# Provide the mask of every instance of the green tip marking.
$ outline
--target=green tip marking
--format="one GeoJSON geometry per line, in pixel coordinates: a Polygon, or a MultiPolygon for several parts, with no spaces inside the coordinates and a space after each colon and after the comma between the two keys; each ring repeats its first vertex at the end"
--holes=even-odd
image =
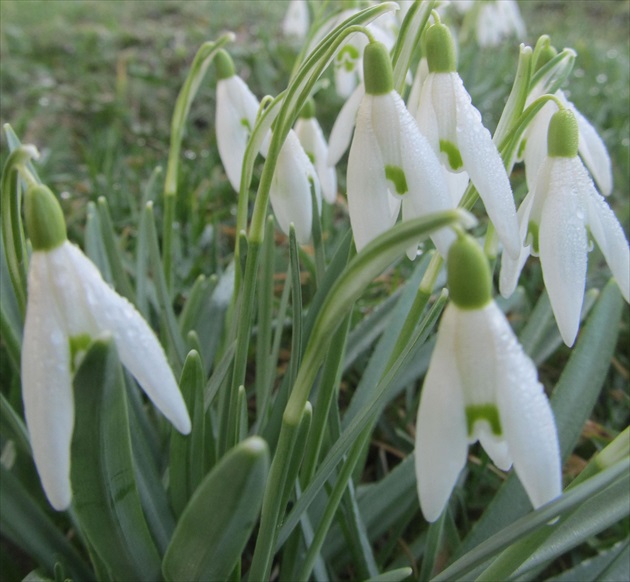
{"type": "Polygon", "coordinates": [[[528,226],[528,234],[530,238],[529,244],[531,245],[533,251],[536,255],[539,254],[539,225],[533,221],[529,221],[528,226]]]}
{"type": "Polygon", "coordinates": [[[467,431],[469,436],[473,435],[475,423],[479,421],[485,420],[489,425],[493,434],[497,436],[502,436],[502,428],[497,407],[493,404],[484,404],[480,405],[470,405],[466,407],[466,411],[467,431]]]}
{"type": "Polygon", "coordinates": [[[387,179],[393,184],[397,194],[402,196],[408,192],[408,187],[403,169],[397,166],[389,165],[385,165],[385,174],[387,179]]]}
{"type": "Polygon", "coordinates": [[[451,169],[455,171],[463,167],[463,163],[460,152],[456,145],[451,142],[447,140],[440,140],[440,151],[446,154],[448,159],[449,165],[451,169]]]}

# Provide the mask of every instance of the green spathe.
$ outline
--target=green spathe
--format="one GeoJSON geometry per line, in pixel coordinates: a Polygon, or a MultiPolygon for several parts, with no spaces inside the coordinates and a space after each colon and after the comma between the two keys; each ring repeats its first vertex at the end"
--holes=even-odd
{"type": "Polygon", "coordinates": [[[388,50],[381,42],[371,42],[365,47],[363,64],[364,70],[364,83],[366,93],[370,95],[381,95],[390,93],[394,87],[392,66],[388,50]]]}
{"type": "Polygon", "coordinates": [[[235,71],[233,62],[230,56],[226,51],[221,49],[216,54],[214,59],[215,63],[218,80],[228,79],[235,75],[235,71]]]}
{"type": "Polygon", "coordinates": [[[579,132],[576,118],[571,110],[565,109],[557,112],[553,115],[550,121],[548,131],[548,155],[551,157],[563,157],[572,158],[578,155],[579,132]]]}
{"type": "Polygon", "coordinates": [[[447,281],[451,300],[461,309],[480,309],[486,306],[492,299],[492,283],[491,274],[487,259],[479,245],[471,236],[461,233],[449,249],[447,263],[447,281]]]}
{"type": "Polygon", "coordinates": [[[59,246],[67,240],[65,220],[59,203],[49,188],[42,184],[33,184],[28,187],[25,196],[25,220],[28,232],[34,251],[49,251],[59,246]]]}
{"type": "Polygon", "coordinates": [[[439,22],[429,27],[425,33],[426,53],[428,66],[431,73],[447,73],[456,72],[457,66],[455,47],[453,38],[448,27],[439,22]]]}

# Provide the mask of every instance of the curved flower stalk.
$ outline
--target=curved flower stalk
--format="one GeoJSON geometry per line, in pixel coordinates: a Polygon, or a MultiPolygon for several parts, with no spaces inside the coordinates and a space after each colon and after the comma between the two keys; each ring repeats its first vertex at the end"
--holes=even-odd
{"type": "MultiPolygon", "coordinates": [[[[321,212],[321,191],[320,184],[316,170],[301,144],[294,130],[290,130],[280,150],[273,176],[269,194],[271,204],[281,230],[288,235],[291,223],[295,225],[296,238],[300,244],[307,244],[311,237],[313,213],[312,208],[311,188],[313,187],[319,212],[321,212]]],[[[269,140],[266,141],[262,153],[266,156],[269,140]]]]}
{"type": "Polygon", "coordinates": [[[573,113],[567,109],[553,114],[549,125],[547,149],[548,153],[539,171],[535,182],[519,208],[520,235],[524,245],[518,259],[503,255],[500,277],[500,293],[507,298],[514,291],[521,271],[529,255],[540,255],[544,281],[562,338],[568,346],[572,346],[577,335],[584,294],[588,247],[587,227],[599,246],[627,302],[630,297],[630,251],[621,225],[604,199],[596,190],[578,155],[578,123],[573,113]]]}
{"type": "Polygon", "coordinates": [[[415,453],[417,483],[421,509],[428,522],[437,520],[444,508],[467,458],[468,445],[478,440],[498,468],[507,472],[512,464],[535,509],[561,494],[561,461],[554,417],[534,364],[524,352],[503,313],[491,298],[492,281],[487,261],[478,244],[470,236],[460,235],[452,245],[447,260],[448,282],[451,302],[444,311],[438,332],[438,336],[422,391],[417,418],[415,453]]]}
{"type": "MultiPolygon", "coordinates": [[[[520,248],[517,226],[516,213],[511,186],[502,159],[487,129],[483,126],[480,113],[473,105],[460,77],[456,70],[454,41],[448,28],[439,22],[428,28],[426,33],[427,59],[430,72],[424,81],[415,117],[419,127],[447,170],[456,173],[466,171],[477,190],[500,239],[509,254],[514,257],[518,256],[520,248]]],[[[454,198],[461,197],[461,192],[453,193],[454,198]]]]}
{"type": "Polygon", "coordinates": [[[44,185],[31,185],[26,194],[25,217],[33,248],[28,278],[28,300],[24,332],[21,367],[24,408],[35,463],[45,492],[52,506],[59,511],[65,509],[71,504],[72,492],[70,482],[70,447],[74,422],[72,375],[91,340],[104,334],[112,334],[122,362],[152,401],[182,434],[190,433],[191,425],[187,409],[165,355],[154,333],[134,307],[105,283],[94,264],[74,245],[67,241],[63,216],[54,195],[44,185]]]}
{"type": "Polygon", "coordinates": [[[282,23],[282,29],[284,36],[293,37],[301,40],[305,39],[308,32],[309,24],[309,14],[307,0],[290,0],[285,16],[282,23]]]}
{"type": "Polygon", "coordinates": [[[246,146],[257,116],[260,103],[242,79],[235,74],[234,67],[232,60],[226,51],[220,49],[215,58],[218,79],[217,84],[216,127],[217,143],[220,157],[229,180],[236,192],[240,191],[241,172],[246,146]]]}
{"type": "MultiPolygon", "coordinates": [[[[361,250],[366,244],[393,225],[402,206],[403,220],[452,208],[441,167],[430,146],[421,134],[399,95],[393,89],[392,71],[387,48],[379,42],[372,42],[366,48],[364,56],[365,94],[360,105],[348,163],[347,190],[350,219],[357,249],[361,250]]],[[[446,254],[454,236],[450,231],[442,230],[431,236],[440,253],[446,254]]],[[[413,259],[417,252],[417,246],[409,249],[408,256],[413,259]]]]}
{"type": "Polygon", "coordinates": [[[305,152],[315,167],[320,184],[323,197],[328,203],[332,204],[335,202],[337,194],[337,178],[335,168],[327,164],[328,152],[328,145],[324,136],[320,125],[315,116],[315,106],[313,100],[310,98],[306,105],[302,110],[298,119],[294,127],[294,130],[305,152]]]}

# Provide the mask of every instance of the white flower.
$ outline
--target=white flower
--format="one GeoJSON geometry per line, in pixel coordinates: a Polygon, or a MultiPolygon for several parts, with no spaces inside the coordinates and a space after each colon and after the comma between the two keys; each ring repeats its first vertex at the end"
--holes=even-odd
{"type": "Polygon", "coordinates": [[[303,40],[308,32],[309,24],[309,19],[308,6],[306,0],[291,0],[282,23],[282,28],[284,36],[291,36],[303,40]]]}
{"type": "Polygon", "coordinates": [[[258,112],[259,102],[242,79],[235,74],[232,61],[225,51],[219,51],[215,57],[219,78],[217,82],[216,129],[217,143],[220,157],[231,185],[238,193],[240,190],[241,170],[246,146],[258,112]]]}
{"type": "MultiPolygon", "coordinates": [[[[597,184],[601,193],[607,196],[612,192],[613,182],[611,161],[604,143],[593,126],[575,107],[566,97],[560,89],[555,94],[565,108],[571,110],[575,116],[578,125],[579,137],[578,152],[597,184]]],[[[548,102],[541,109],[528,127],[524,137],[525,142],[524,157],[527,183],[531,189],[535,181],[539,170],[547,155],[547,132],[550,119],[558,109],[557,105],[553,102],[548,102]]],[[[527,106],[534,101],[535,93],[528,98],[527,106]]]]}
{"type": "Polygon", "coordinates": [[[35,462],[45,492],[53,507],[59,510],[67,508],[71,502],[70,469],[70,450],[74,419],[72,376],[81,354],[93,339],[106,334],[111,335],[123,364],[136,379],[146,394],[179,431],[185,434],[190,432],[191,425],[187,409],[161,346],[154,333],[135,308],[106,284],[95,266],[77,247],[66,240],[61,213],[51,192],[39,186],[37,191],[31,191],[26,195],[37,199],[28,201],[27,220],[34,250],[31,257],[28,279],[28,298],[22,350],[21,373],[25,415],[35,462]],[[41,217],[56,227],[53,237],[46,235],[47,226],[41,227],[41,217]],[[40,215],[40,221],[32,220],[33,212],[40,215]],[[37,233],[38,229],[46,234],[43,238],[37,233]]]}
{"type": "Polygon", "coordinates": [[[328,154],[328,145],[324,136],[321,128],[313,112],[309,111],[302,114],[295,124],[294,130],[305,152],[315,167],[320,184],[323,197],[328,203],[332,204],[335,202],[337,194],[337,179],[335,167],[327,164],[328,154]]]}
{"type": "Polygon", "coordinates": [[[333,125],[330,136],[327,163],[331,166],[335,166],[344,154],[350,145],[356,121],[357,112],[365,94],[365,88],[362,82],[361,82],[346,101],[342,107],[333,125]]]}
{"type": "Polygon", "coordinates": [[[494,1],[481,1],[476,23],[476,34],[479,45],[483,47],[496,47],[506,38],[514,36],[519,40],[523,40],[526,34],[525,25],[518,8],[517,2],[513,0],[498,0],[494,1]]]}
{"type": "MultiPolygon", "coordinates": [[[[521,245],[519,240],[516,213],[511,186],[502,160],[488,130],[483,126],[480,113],[472,104],[471,99],[455,69],[454,44],[448,28],[440,24],[434,24],[427,30],[426,37],[429,73],[423,83],[415,118],[421,131],[446,168],[452,172],[466,171],[477,190],[501,241],[510,255],[517,257],[521,245]]],[[[461,194],[452,193],[454,199],[461,194]]]]}
{"type": "MultiPolygon", "coordinates": [[[[364,57],[366,90],[358,111],[355,130],[348,161],[347,190],[350,219],[357,249],[361,250],[365,245],[395,224],[401,205],[404,220],[452,208],[441,167],[430,146],[421,134],[399,95],[391,87],[391,66],[386,48],[381,43],[371,43],[366,49],[364,57]]],[[[451,230],[444,229],[431,236],[440,253],[445,255],[453,238],[451,230]]],[[[417,251],[417,245],[408,251],[409,258],[414,258],[417,251]]]]}
{"type": "MultiPolygon", "coordinates": [[[[288,134],[279,154],[273,176],[270,192],[270,201],[280,227],[285,234],[289,233],[290,223],[294,224],[297,241],[301,244],[309,243],[311,236],[313,214],[312,209],[311,187],[314,191],[319,212],[321,212],[321,192],[320,185],[316,170],[301,145],[296,133],[292,129],[288,134]]],[[[267,155],[268,140],[264,147],[263,155],[267,155]]]]}
{"type": "Polygon", "coordinates": [[[483,252],[474,241],[470,240],[485,267],[479,279],[469,253],[461,256],[466,260],[460,263],[452,256],[462,240],[452,244],[447,263],[451,302],[445,310],[439,327],[437,340],[422,390],[417,419],[415,454],[417,483],[421,509],[427,521],[435,521],[442,513],[460,473],[466,464],[468,445],[478,440],[497,467],[507,471],[513,466],[535,509],[556,497],[561,493],[561,467],[558,440],[554,417],[533,363],[524,352],[504,315],[491,298],[491,276],[483,252]],[[467,298],[472,286],[474,290],[469,303],[467,298]]]}
{"type": "Polygon", "coordinates": [[[599,194],[577,154],[578,132],[577,121],[569,109],[554,113],[549,128],[549,143],[558,142],[549,152],[539,171],[535,182],[519,208],[520,237],[525,245],[517,259],[503,255],[500,277],[500,293],[507,297],[514,291],[523,265],[530,254],[540,255],[544,281],[562,338],[568,346],[573,346],[578,330],[584,294],[588,247],[587,227],[599,246],[627,302],[630,296],[630,251],[622,227],[603,197],[599,194]]]}

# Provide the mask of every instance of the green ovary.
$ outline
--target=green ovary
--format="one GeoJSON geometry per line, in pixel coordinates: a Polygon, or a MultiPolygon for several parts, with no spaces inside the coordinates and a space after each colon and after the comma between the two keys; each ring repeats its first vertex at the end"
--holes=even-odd
{"type": "Polygon", "coordinates": [[[408,187],[404,171],[400,167],[391,165],[385,165],[385,175],[387,179],[393,184],[398,195],[405,195],[408,191],[408,187]]]}
{"type": "Polygon", "coordinates": [[[455,171],[463,167],[463,162],[459,151],[455,144],[447,140],[440,140],[440,151],[446,154],[448,158],[449,164],[451,169],[455,171]]]}
{"type": "Polygon", "coordinates": [[[498,410],[494,404],[483,404],[481,405],[470,405],[466,407],[466,411],[467,431],[469,436],[472,436],[475,424],[477,421],[485,420],[489,425],[493,434],[497,436],[502,436],[502,429],[498,410]]]}

